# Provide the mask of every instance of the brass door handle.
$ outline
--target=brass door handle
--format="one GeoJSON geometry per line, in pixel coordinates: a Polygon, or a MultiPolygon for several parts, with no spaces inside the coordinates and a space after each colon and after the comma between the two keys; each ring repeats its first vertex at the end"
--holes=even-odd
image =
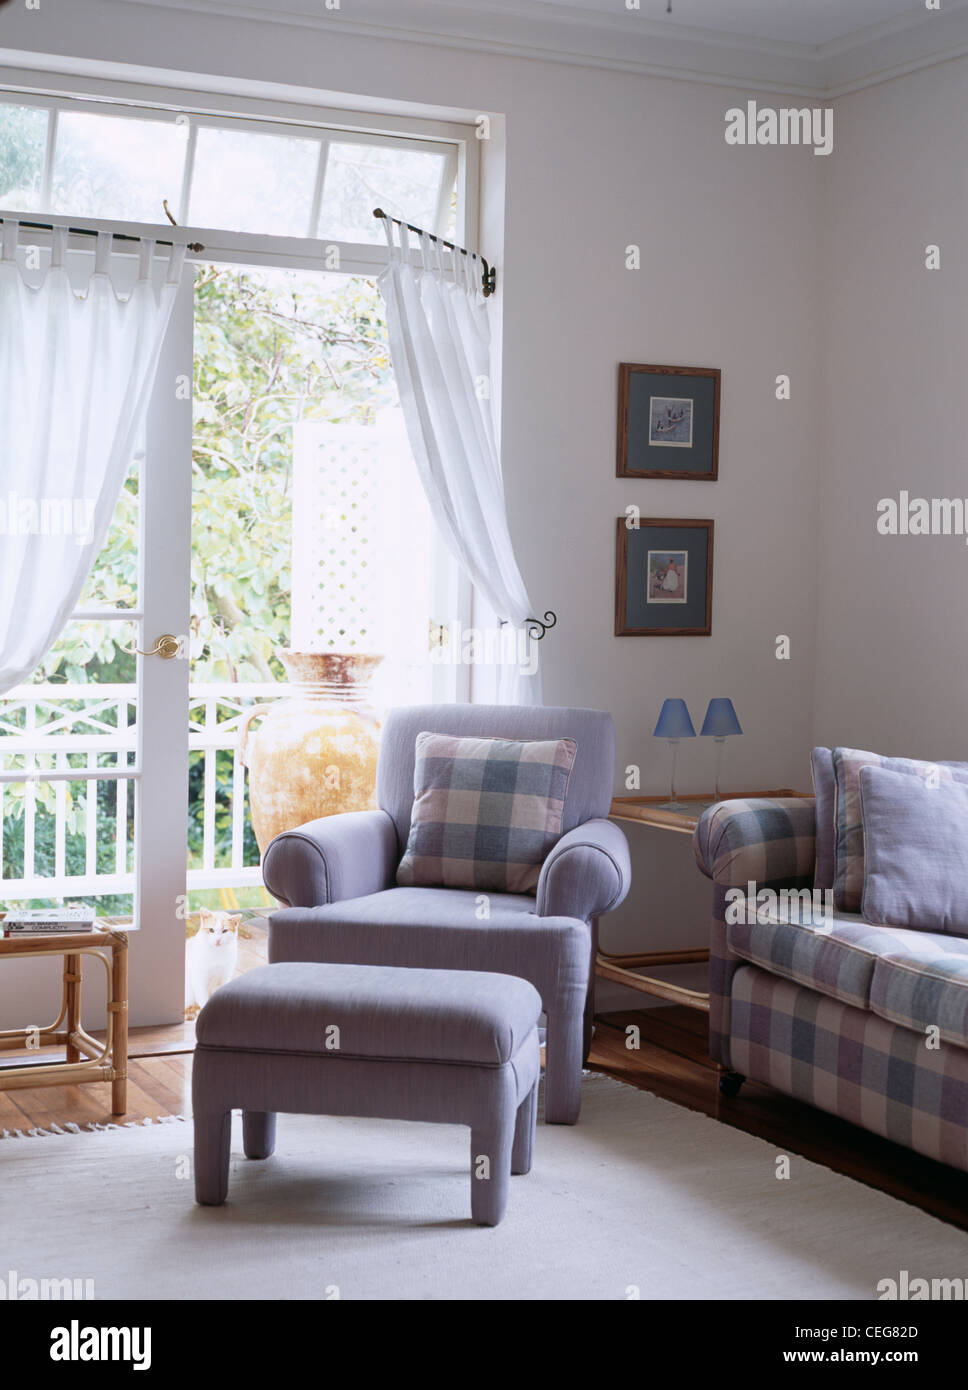
{"type": "Polygon", "coordinates": [[[148,656],[157,654],[164,660],[172,659],[179,654],[181,644],[178,638],[172,634],[163,634],[157,641],[154,647],[148,650],[142,650],[135,647],[123,649],[130,654],[135,654],[143,656],[148,656]]]}

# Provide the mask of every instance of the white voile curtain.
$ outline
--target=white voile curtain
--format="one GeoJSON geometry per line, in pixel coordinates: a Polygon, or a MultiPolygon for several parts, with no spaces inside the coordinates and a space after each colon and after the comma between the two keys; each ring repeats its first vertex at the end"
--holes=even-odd
{"type": "MultiPolygon", "coordinates": [[[[397,240],[392,220],[385,220],[390,262],[378,281],[386,304],[391,355],[410,443],[430,508],[446,545],[498,619],[518,631],[533,611],[515,557],[508,528],[500,461],[494,428],[489,387],[491,379],[490,336],[486,307],[479,285],[480,262],[456,253],[446,267],[439,244],[426,234],[420,236],[421,264],[414,264],[409,231],[402,226],[397,240]]],[[[502,703],[541,704],[540,673],[526,674],[525,663],[505,661],[498,667],[497,698],[502,703]]]]}
{"type": "Polygon", "coordinates": [[[120,298],[111,280],[112,239],[110,233],[98,233],[90,279],[83,294],[75,293],[66,268],[67,231],[54,228],[50,263],[39,285],[28,284],[17,262],[18,222],[3,221],[0,255],[0,695],[29,676],[58,637],[77,602],[104,540],[130,463],[138,451],[161,348],[184,263],[185,246],[172,247],[164,283],[156,290],[151,279],[155,242],[144,238],[137,245],[139,275],[130,294],[120,298]]]}

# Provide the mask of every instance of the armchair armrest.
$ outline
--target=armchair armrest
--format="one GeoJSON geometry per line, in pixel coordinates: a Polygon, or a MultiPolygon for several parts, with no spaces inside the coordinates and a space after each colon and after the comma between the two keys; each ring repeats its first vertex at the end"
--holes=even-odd
{"type": "Polygon", "coordinates": [[[703,812],[694,834],[694,851],[700,870],[718,885],[746,888],[748,881],[761,886],[812,886],[814,875],[816,820],[814,798],[764,798],[721,802],[703,812]]]}
{"type": "Polygon", "coordinates": [[[286,906],[312,907],[378,892],[390,887],[398,858],[396,829],[391,817],[383,810],[344,813],[318,819],[276,836],[266,849],[262,864],[263,878],[268,891],[286,906]]]}
{"type": "Polygon", "coordinates": [[[540,916],[570,916],[586,921],[609,912],[620,904],[627,894],[631,878],[628,842],[620,828],[606,819],[593,819],[563,835],[549,854],[542,867],[536,891],[536,913],[540,916]]]}

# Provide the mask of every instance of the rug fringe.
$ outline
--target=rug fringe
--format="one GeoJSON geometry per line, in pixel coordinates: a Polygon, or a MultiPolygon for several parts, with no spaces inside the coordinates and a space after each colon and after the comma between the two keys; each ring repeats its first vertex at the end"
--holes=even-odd
{"type": "Polygon", "coordinates": [[[106,1132],[123,1128],[134,1129],[172,1123],[186,1123],[186,1116],[180,1115],[162,1115],[155,1117],[146,1117],[142,1120],[119,1123],[111,1122],[104,1124],[96,1122],[90,1122],[83,1126],[73,1122],[67,1122],[62,1126],[52,1121],[49,1128],[33,1127],[26,1130],[17,1129],[12,1131],[5,1128],[0,1131],[0,1140],[51,1137],[66,1137],[85,1133],[106,1132]]]}

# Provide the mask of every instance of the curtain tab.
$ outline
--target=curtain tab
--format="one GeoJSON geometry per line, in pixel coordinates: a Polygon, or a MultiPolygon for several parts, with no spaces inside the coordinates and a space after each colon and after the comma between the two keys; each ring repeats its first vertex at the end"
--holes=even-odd
{"type": "Polygon", "coordinates": [[[412,269],[413,267],[413,248],[411,242],[411,235],[409,226],[405,223],[401,223],[399,228],[400,250],[401,254],[400,259],[402,263],[412,269]]]}
{"type": "Polygon", "coordinates": [[[113,239],[111,233],[100,230],[97,235],[94,272],[95,275],[108,275],[113,239]]]}
{"type": "Polygon", "coordinates": [[[442,272],[442,266],[440,253],[439,242],[431,238],[430,234],[425,231],[420,234],[420,245],[423,271],[435,273],[440,276],[442,272]]]}
{"type": "Polygon", "coordinates": [[[139,270],[138,277],[141,282],[151,280],[152,266],[155,244],[155,239],[145,237],[139,243],[139,270]]]}
{"type": "Polygon", "coordinates": [[[63,267],[68,237],[68,229],[64,226],[58,225],[53,227],[52,234],[52,249],[50,265],[51,269],[63,267]]]}
{"type": "Polygon", "coordinates": [[[4,219],[2,225],[2,260],[7,261],[15,261],[18,242],[19,224],[15,219],[4,219]]]}
{"type": "Polygon", "coordinates": [[[187,247],[183,244],[173,244],[170,251],[169,259],[166,277],[166,285],[176,285],[180,283],[185,260],[187,247]]]}
{"type": "Polygon", "coordinates": [[[381,219],[388,244],[389,258],[391,263],[399,259],[399,255],[393,232],[394,223],[390,217],[387,216],[381,219]]]}

